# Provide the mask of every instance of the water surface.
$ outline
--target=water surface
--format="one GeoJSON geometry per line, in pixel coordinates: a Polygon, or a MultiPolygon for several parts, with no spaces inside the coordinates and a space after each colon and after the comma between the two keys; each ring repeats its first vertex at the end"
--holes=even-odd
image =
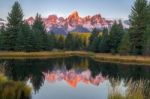
{"type": "Polygon", "coordinates": [[[147,98],[150,97],[150,68],[149,66],[131,65],[124,65],[111,63],[99,62],[86,58],[76,57],[70,57],[68,58],[45,59],[13,59],[9,60],[1,59],[0,62],[5,68],[5,74],[8,78],[13,80],[16,81],[22,81],[26,83],[28,85],[32,87],[32,91],[31,96],[32,99],[108,99],[109,95],[113,92],[119,92],[123,95],[131,91],[133,92],[135,90],[140,90],[137,88],[143,88],[141,89],[140,89],[145,99],[149,99],[147,98]]]}

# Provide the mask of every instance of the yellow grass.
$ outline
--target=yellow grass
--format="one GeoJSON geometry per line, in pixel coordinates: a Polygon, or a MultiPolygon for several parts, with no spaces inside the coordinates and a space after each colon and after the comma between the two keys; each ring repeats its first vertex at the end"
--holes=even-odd
{"type": "Polygon", "coordinates": [[[26,96],[26,98],[30,97],[32,91],[31,87],[30,87],[23,82],[17,81],[8,80],[3,74],[0,74],[0,99],[21,99],[22,97],[25,98],[26,96]]]}
{"type": "Polygon", "coordinates": [[[25,52],[0,52],[0,56],[1,60],[3,58],[7,59],[5,58],[16,58],[14,59],[19,58],[53,58],[66,57],[75,56],[88,57],[93,59],[97,61],[115,62],[115,63],[134,64],[143,64],[150,65],[150,57],[146,56],[148,57],[140,56],[126,56],[114,55],[110,54],[96,53],[89,52],[83,51],[54,51],[50,52],[27,52],[29,53],[25,52]]]}
{"type": "Polygon", "coordinates": [[[0,52],[0,58],[49,58],[64,57],[69,57],[71,55],[72,56],[70,52],[66,52],[62,51],[56,52],[55,51],[51,52],[47,52],[43,51],[45,52],[0,52]]]}
{"type": "Polygon", "coordinates": [[[140,80],[134,81],[131,79],[130,80],[127,84],[126,83],[127,89],[124,94],[120,94],[123,92],[120,91],[118,87],[113,87],[113,90],[108,90],[110,91],[108,97],[108,99],[150,99],[148,98],[150,95],[144,94],[150,91],[146,89],[145,88],[146,84],[148,87],[149,81],[145,80],[144,82],[144,80],[140,80]]]}
{"type": "Polygon", "coordinates": [[[122,56],[118,55],[106,54],[96,54],[96,56],[95,54],[93,58],[98,61],[100,60],[114,62],[128,64],[128,63],[133,64],[145,64],[150,65],[150,57],[145,57],[147,56],[143,57],[145,56],[130,56],[132,55],[128,56],[122,56]]]}

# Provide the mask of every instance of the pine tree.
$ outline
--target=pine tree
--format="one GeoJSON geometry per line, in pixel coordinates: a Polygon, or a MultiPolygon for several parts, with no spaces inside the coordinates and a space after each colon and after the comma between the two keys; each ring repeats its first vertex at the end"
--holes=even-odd
{"type": "Polygon", "coordinates": [[[122,55],[128,55],[130,53],[131,49],[131,45],[128,31],[127,33],[124,33],[124,34],[119,47],[118,50],[118,52],[122,55]]]}
{"type": "Polygon", "coordinates": [[[65,48],[68,50],[81,50],[83,48],[83,44],[82,39],[80,36],[73,33],[68,33],[68,34],[65,40],[65,48]]]}
{"type": "Polygon", "coordinates": [[[16,50],[17,45],[15,44],[17,44],[16,39],[17,41],[17,36],[20,30],[20,26],[22,25],[23,21],[23,14],[20,4],[16,1],[12,7],[12,9],[7,18],[8,21],[8,25],[6,33],[4,34],[5,38],[5,40],[4,44],[6,44],[5,46],[5,50],[16,50]]]}
{"type": "Polygon", "coordinates": [[[49,35],[48,33],[48,49],[51,50],[55,49],[57,46],[57,39],[55,34],[54,33],[50,33],[49,35]]]}
{"type": "Polygon", "coordinates": [[[73,41],[73,37],[71,33],[68,33],[68,34],[65,41],[65,47],[67,50],[71,50],[72,49],[73,41]]]}
{"type": "Polygon", "coordinates": [[[145,33],[144,36],[143,49],[143,54],[146,55],[150,55],[150,25],[147,25],[147,28],[145,33]]]}
{"type": "Polygon", "coordinates": [[[150,4],[149,2],[148,9],[148,18],[147,23],[146,32],[144,33],[143,44],[143,55],[150,55],[150,4]]]}
{"type": "Polygon", "coordinates": [[[117,22],[114,23],[110,31],[109,40],[109,44],[110,52],[113,53],[117,53],[118,52],[118,48],[121,41],[122,37],[124,33],[124,30],[121,22],[120,20],[118,25],[117,22]]]}
{"type": "Polygon", "coordinates": [[[82,37],[81,39],[80,35],[74,35],[74,44],[75,42],[74,50],[81,50],[82,49],[84,45],[83,46],[82,37]]]}
{"type": "Polygon", "coordinates": [[[38,14],[37,13],[35,20],[35,21],[32,27],[34,34],[35,36],[36,34],[36,39],[35,37],[36,41],[36,50],[38,51],[47,50],[48,48],[48,40],[47,35],[44,24],[40,15],[38,14]]]}
{"type": "Polygon", "coordinates": [[[99,29],[98,31],[95,27],[95,29],[93,29],[92,33],[89,39],[89,45],[88,49],[91,51],[98,52],[99,48],[99,43],[101,39],[99,36],[99,29]]]}
{"type": "Polygon", "coordinates": [[[58,49],[62,49],[63,50],[65,46],[65,37],[62,35],[60,35],[57,41],[58,41],[57,44],[58,42],[57,46],[58,44],[58,49]]]}
{"type": "Polygon", "coordinates": [[[103,34],[101,38],[101,41],[99,45],[99,51],[103,53],[105,53],[109,52],[109,47],[108,43],[109,39],[108,29],[106,28],[103,29],[103,34]]]}
{"type": "Polygon", "coordinates": [[[26,23],[24,23],[21,27],[20,33],[18,33],[17,42],[17,48],[15,48],[19,51],[28,51],[26,52],[34,51],[35,45],[35,37],[32,32],[29,25],[26,23]]]}
{"type": "Polygon", "coordinates": [[[132,12],[130,16],[130,20],[131,24],[130,31],[131,47],[131,50],[133,54],[142,54],[142,51],[143,47],[142,49],[143,43],[143,36],[146,30],[148,18],[148,9],[147,0],[136,0],[133,7],[132,8],[132,12]]]}
{"type": "Polygon", "coordinates": [[[5,27],[3,25],[0,29],[0,50],[4,50],[4,39],[5,27]]]}
{"type": "Polygon", "coordinates": [[[1,38],[0,42],[1,46],[0,44],[0,49],[3,50],[10,50],[10,41],[8,40],[10,35],[10,33],[8,32],[5,31],[7,30],[1,29],[1,33],[0,37],[1,35],[0,40],[1,38]]]}

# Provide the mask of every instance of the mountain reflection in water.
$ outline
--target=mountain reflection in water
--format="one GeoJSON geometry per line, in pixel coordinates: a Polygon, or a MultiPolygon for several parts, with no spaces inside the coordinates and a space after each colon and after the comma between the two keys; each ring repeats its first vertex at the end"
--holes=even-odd
{"type": "Polygon", "coordinates": [[[76,88],[76,87],[79,82],[83,82],[85,84],[92,84],[97,86],[105,80],[105,78],[100,74],[95,76],[97,77],[93,78],[91,75],[91,72],[88,70],[77,73],[75,70],[65,71],[57,70],[59,71],[53,71],[49,73],[43,73],[45,77],[46,80],[51,83],[55,83],[54,82],[63,80],[67,82],[71,87],[76,88]]]}
{"type": "Polygon", "coordinates": [[[119,88],[120,92],[123,94],[127,92],[133,92],[136,90],[140,90],[138,89],[139,87],[141,91],[140,93],[145,97],[140,99],[148,99],[149,96],[150,98],[150,68],[149,66],[131,65],[125,65],[110,63],[101,62],[97,62],[91,59],[79,57],[69,57],[67,58],[45,59],[12,59],[6,60],[8,59],[2,59],[0,60],[0,64],[4,64],[3,65],[5,71],[5,75],[10,79],[16,81],[21,81],[32,86],[33,90],[32,97],[32,99],[49,99],[47,98],[56,99],[61,99],[59,98],[68,99],[84,99],[82,98],[89,99],[107,99],[109,96],[110,91],[116,92],[115,91],[119,88]]]}

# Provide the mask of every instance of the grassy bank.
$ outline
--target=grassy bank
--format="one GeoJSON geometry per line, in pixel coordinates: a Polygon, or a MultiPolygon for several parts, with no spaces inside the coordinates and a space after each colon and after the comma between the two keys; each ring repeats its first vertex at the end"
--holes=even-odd
{"type": "Polygon", "coordinates": [[[32,90],[31,87],[30,87],[23,82],[19,81],[15,81],[9,80],[2,74],[0,74],[0,99],[30,99],[32,90]]]}
{"type": "Polygon", "coordinates": [[[97,61],[104,61],[108,62],[106,61],[117,63],[129,64],[133,64],[142,65],[142,64],[146,65],[150,65],[150,57],[138,56],[122,56],[118,55],[106,54],[97,54],[92,57],[92,58],[96,60],[97,61]]]}
{"type": "Polygon", "coordinates": [[[0,52],[0,57],[1,59],[4,58],[6,59],[9,58],[7,59],[16,58],[14,59],[19,58],[55,58],[64,57],[68,57],[72,56],[72,52],[68,52],[60,51],[58,52],[0,52]]]}
{"type": "Polygon", "coordinates": [[[143,64],[150,65],[150,57],[138,56],[126,56],[114,55],[110,54],[94,53],[82,51],[54,51],[52,52],[28,52],[30,53],[22,52],[0,52],[0,58],[3,59],[15,59],[20,58],[18,59],[25,58],[53,58],[66,57],[75,56],[88,57],[93,59],[97,61],[113,62],[117,63],[132,64],[143,64]]]}

